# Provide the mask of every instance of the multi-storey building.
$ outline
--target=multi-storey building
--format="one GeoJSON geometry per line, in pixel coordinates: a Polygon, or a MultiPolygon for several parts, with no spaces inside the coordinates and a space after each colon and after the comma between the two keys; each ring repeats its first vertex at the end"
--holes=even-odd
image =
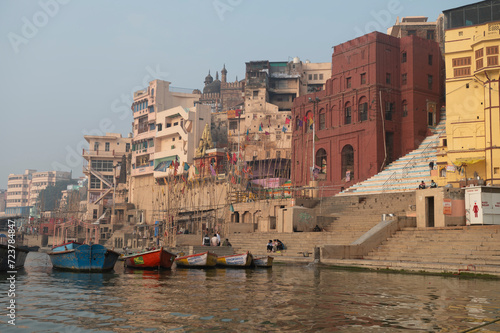
{"type": "Polygon", "coordinates": [[[304,64],[298,57],[289,62],[254,61],[246,63],[246,74],[244,110],[228,111],[228,139],[231,152],[240,152],[241,159],[248,163],[253,169],[253,178],[262,185],[268,186],[257,179],[274,179],[279,178],[283,180],[289,179],[291,151],[291,113],[293,102],[296,98],[309,92],[322,90],[331,70],[331,63],[311,63],[307,60],[304,64]]]}
{"type": "Polygon", "coordinates": [[[157,130],[156,135],[154,159],[154,177],[162,179],[173,174],[184,172],[185,163],[191,166],[200,142],[205,126],[210,126],[211,118],[211,109],[209,105],[203,105],[198,103],[190,108],[186,108],[179,106],[158,112],[156,120],[156,126],[157,130]],[[178,170],[170,167],[172,163],[176,166],[178,170]]]}
{"type": "Polygon", "coordinates": [[[38,201],[40,192],[48,186],[54,186],[58,181],[71,180],[71,173],[62,171],[35,172],[36,170],[27,169],[24,174],[17,175],[13,174],[9,175],[8,182],[6,214],[16,214],[27,215],[30,213],[30,209],[36,205],[38,201]]]}
{"type": "MultiPolygon", "coordinates": [[[[85,160],[83,171],[88,180],[87,195],[87,214],[85,218],[88,220],[94,220],[102,216],[106,209],[111,210],[115,197],[115,191],[122,165],[127,155],[131,154],[132,137],[123,138],[121,134],[111,133],[107,133],[103,136],[92,136],[88,135],[84,136],[85,140],[89,143],[89,149],[83,151],[83,157],[85,160]]],[[[113,214],[109,213],[108,218],[113,214]]]]}
{"type": "Polygon", "coordinates": [[[292,178],[294,185],[304,186],[310,184],[324,188],[320,195],[328,196],[376,174],[392,161],[416,148],[426,138],[428,126],[434,126],[439,118],[443,61],[438,44],[434,41],[413,36],[398,38],[374,32],[333,47],[331,78],[327,81],[325,90],[296,98],[293,110],[293,135],[292,178]]]}
{"type": "Polygon", "coordinates": [[[205,78],[203,92],[200,98],[200,103],[210,105],[214,113],[216,112],[225,111],[239,107],[243,102],[243,97],[245,82],[245,80],[238,81],[237,77],[234,82],[229,82],[227,79],[227,71],[224,65],[221,71],[221,80],[219,80],[219,75],[217,71],[215,81],[209,72],[205,78]]]}
{"type": "MultiPolygon", "coordinates": [[[[172,153],[172,144],[166,146],[166,139],[172,142],[173,138],[183,137],[180,135],[174,135],[176,131],[187,131],[183,122],[184,129],[180,129],[180,117],[175,113],[169,114],[169,110],[179,106],[184,114],[198,102],[201,95],[199,91],[170,87],[170,82],[159,80],[155,80],[150,82],[148,87],[134,93],[132,108],[134,120],[133,125],[133,132],[130,189],[129,202],[134,204],[136,208],[136,222],[142,222],[153,223],[152,216],[154,201],[152,191],[155,180],[154,176],[155,168],[155,153],[160,158],[166,158],[170,155],[163,155],[162,150],[156,148],[158,127],[161,123],[161,132],[158,138],[161,146],[168,149],[167,154],[172,153]],[[174,118],[178,119],[178,126],[167,120],[168,116],[159,119],[158,112],[166,111],[163,115],[168,114],[174,118]],[[169,133],[165,137],[163,133],[169,133]],[[169,122],[171,127],[167,128],[169,122]]],[[[185,148],[179,146],[179,150],[185,148]]]]}
{"type": "Polygon", "coordinates": [[[409,36],[415,36],[435,41],[439,43],[441,49],[441,53],[444,54],[444,15],[442,14],[433,22],[428,22],[428,17],[422,16],[413,16],[403,17],[400,22],[399,17],[395,25],[387,29],[387,34],[396,37],[401,38],[409,36]]]}
{"type": "Polygon", "coordinates": [[[0,189],[0,213],[3,212],[5,212],[6,207],[7,191],[7,190],[0,189]]]}
{"type": "Polygon", "coordinates": [[[170,82],[159,80],[153,80],[146,89],[138,91],[134,93],[134,102],[132,106],[134,121],[133,125],[132,160],[132,177],[148,175],[152,175],[154,170],[154,161],[156,129],[156,123],[157,113],[178,106],[189,108],[194,106],[194,102],[199,100],[200,94],[196,93],[190,93],[186,90],[182,91],[175,89],[176,91],[170,90],[170,82]]]}
{"type": "Polygon", "coordinates": [[[499,60],[500,38],[500,0],[490,0],[444,11],[446,48],[445,54],[447,103],[446,118],[446,135],[441,138],[440,154],[438,158],[439,178],[441,184],[449,183],[456,187],[473,184],[500,184],[500,132],[499,79],[500,71],[499,60]]]}

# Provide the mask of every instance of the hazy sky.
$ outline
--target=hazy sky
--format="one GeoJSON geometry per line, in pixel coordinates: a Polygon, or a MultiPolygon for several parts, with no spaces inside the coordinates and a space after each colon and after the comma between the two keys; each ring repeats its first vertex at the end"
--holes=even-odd
{"type": "Polygon", "coordinates": [[[82,176],[82,148],[86,147],[85,134],[98,134],[110,131],[126,135],[131,131],[132,113],[130,109],[132,92],[146,86],[149,81],[156,78],[170,81],[174,87],[202,89],[204,78],[210,68],[213,77],[226,64],[229,82],[244,78],[245,62],[253,60],[287,61],[296,56],[316,62],[330,62],[333,46],[374,30],[385,32],[388,27],[395,23],[397,17],[423,15],[434,21],[442,11],[475,2],[460,0],[360,0],[356,1],[248,0],[179,0],[145,1],[49,0],[29,1],[5,0],[0,2],[0,96],[2,102],[0,128],[1,151],[0,174],[0,188],[6,188],[9,173],[23,173],[25,169],[50,170],[73,170],[73,177],[82,176]]]}

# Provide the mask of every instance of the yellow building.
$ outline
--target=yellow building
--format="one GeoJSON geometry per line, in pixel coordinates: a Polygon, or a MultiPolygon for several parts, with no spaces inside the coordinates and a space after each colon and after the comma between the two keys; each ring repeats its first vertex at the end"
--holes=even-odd
{"type": "Polygon", "coordinates": [[[500,184],[500,141],[499,80],[500,69],[499,62],[500,30],[500,0],[491,0],[444,11],[445,19],[446,105],[446,135],[442,136],[438,154],[439,185],[450,183],[456,188],[473,184],[500,184]]]}

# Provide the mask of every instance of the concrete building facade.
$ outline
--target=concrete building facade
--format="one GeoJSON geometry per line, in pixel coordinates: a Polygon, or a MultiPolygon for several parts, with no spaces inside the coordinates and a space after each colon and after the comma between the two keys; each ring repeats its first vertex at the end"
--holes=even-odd
{"type": "Polygon", "coordinates": [[[374,32],[333,47],[331,78],[327,81],[325,90],[296,98],[294,103],[293,116],[292,183],[296,186],[314,185],[322,187],[321,196],[328,196],[374,175],[396,159],[417,148],[427,135],[428,127],[437,125],[441,103],[442,59],[438,43],[413,36],[398,38],[374,32]]]}
{"type": "Polygon", "coordinates": [[[83,171],[88,180],[87,195],[87,213],[85,217],[86,220],[96,220],[102,216],[106,210],[110,210],[106,218],[109,222],[112,215],[112,210],[115,197],[115,190],[118,183],[122,167],[126,168],[126,164],[127,156],[131,155],[132,141],[132,137],[123,138],[121,134],[111,133],[107,133],[103,136],[92,136],[88,135],[84,136],[85,140],[89,143],[89,148],[83,151],[82,155],[85,160],[83,171]]]}
{"type": "Polygon", "coordinates": [[[59,171],[36,172],[36,170],[28,169],[22,174],[10,174],[8,180],[6,211],[7,214],[17,214],[26,215],[30,214],[30,209],[37,204],[40,192],[49,186],[54,186],[58,181],[71,180],[71,172],[59,171]]]}
{"type": "Polygon", "coordinates": [[[500,110],[499,81],[500,71],[499,60],[500,38],[500,0],[493,1],[484,1],[470,5],[444,11],[446,26],[446,81],[447,101],[446,134],[441,139],[440,153],[438,157],[439,185],[452,184],[455,188],[469,185],[500,184],[500,110]]]}

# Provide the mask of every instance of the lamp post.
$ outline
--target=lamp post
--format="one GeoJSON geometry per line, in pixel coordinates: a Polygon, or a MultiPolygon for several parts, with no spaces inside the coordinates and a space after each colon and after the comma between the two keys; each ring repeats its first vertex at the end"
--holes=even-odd
{"type": "Polygon", "coordinates": [[[313,118],[312,127],[313,131],[312,136],[312,158],[311,177],[311,181],[314,181],[314,177],[315,157],[315,110],[317,107],[317,105],[320,101],[319,97],[314,98],[313,100],[310,96],[309,99],[309,103],[313,103],[313,118]]]}

